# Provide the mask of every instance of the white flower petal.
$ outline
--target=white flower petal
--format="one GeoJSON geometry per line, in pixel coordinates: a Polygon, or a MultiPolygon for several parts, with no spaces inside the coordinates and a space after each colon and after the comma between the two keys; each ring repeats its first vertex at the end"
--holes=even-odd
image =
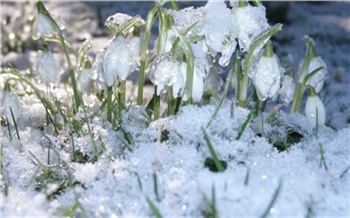
{"type": "Polygon", "coordinates": [[[326,111],[323,103],[317,94],[314,96],[309,96],[307,99],[305,107],[305,115],[313,127],[314,129],[317,125],[323,125],[325,124],[326,116],[326,111]]]}

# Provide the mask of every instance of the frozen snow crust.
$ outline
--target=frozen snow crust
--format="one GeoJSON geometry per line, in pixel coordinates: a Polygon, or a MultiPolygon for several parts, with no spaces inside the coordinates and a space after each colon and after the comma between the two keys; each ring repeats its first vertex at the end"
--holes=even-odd
{"type": "MultiPolygon", "coordinates": [[[[130,151],[123,146],[123,142],[119,139],[120,131],[114,132],[109,129],[109,124],[99,119],[94,119],[92,126],[95,135],[100,134],[103,139],[106,150],[97,162],[81,164],[71,161],[71,142],[68,132],[57,137],[48,131],[43,134],[34,127],[20,129],[21,140],[14,139],[10,142],[5,132],[0,136],[3,147],[3,174],[10,187],[7,197],[1,192],[3,216],[47,216],[58,215],[65,209],[69,209],[78,201],[79,207],[76,212],[89,217],[124,216],[153,216],[146,200],[147,196],[154,203],[163,216],[201,216],[210,206],[212,188],[215,188],[216,208],[218,214],[223,217],[261,216],[281,181],[280,193],[269,213],[272,217],[291,216],[304,217],[310,209],[315,216],[347,216],[350,205],[348,199],[350,173],[345,171],[350,164],[349,155],[350,127],[336,132],[326,127],[321,127],[316,136],[303,116],[280,113],[279,118],[288,125],[300,124],[296,128],[305,137],[286,151],[280,152],[269,143],[266,138],[256,135],[258,122],[252,123],[246,130],[240,140],[235,140],[238,129],[245,119],[249,111],[239,108],[233,108],[233,118],[229,118],[232,111],[230,104],[225,104],[206,131],[219,158],[227,163],[227,168],[223,173],[213,172],[204,166],[205,159],[211,156],[203,138],[202,127],[205,127],[215,109],[215,106],[184,106],[177,116],[158,120],[145,127],[145,120],[142,115],[143,109],[138,107],[131,107],[123,117],[124,129],[130,133],[133,140],[130,151]],[[39,181],[32,180],[49,168],[57,176],[45,187],[41,187],[39,181]],[[154,174],[157,179],[158,198],[154,193],[154,174]],[[324,163],[320,154],[320,143],[324,152],[324,163]],[[61,190],[62,183],[74,184],[61,190]],[[166,137],[161,136],[165,129],[168,133],[166,137]],[[50,146],[50,165],[47,159],[50,146]],[[248,172],[250,177],[245,185],[248,172]]],[[[87,136],[81,136],[76,142],[76,149],[86,158],[93,154],[91,149],[90,140],[87,136]]],[[[267,136],[273,127],[266,125],[265,130],[267,136]]]]}

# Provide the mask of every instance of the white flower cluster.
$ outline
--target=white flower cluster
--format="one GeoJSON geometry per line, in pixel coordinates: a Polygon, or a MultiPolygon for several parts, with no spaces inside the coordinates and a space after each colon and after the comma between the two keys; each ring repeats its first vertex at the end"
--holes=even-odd
{"type": "MultiPolygon", "coordinates": [[[[265,14],[265,9],[262,5],[256,6],[252,6],[248,4],[244,7],[239,7],[238,4],[232,3],[229,9],[223,0],[210,0],[204,7],[194,8],[192,7],[183,9],[179,11],[168,10],[167,13],[172,16],[175,22],[168,31],[168,37],[164,47],[164,52],[171,52],[172,45],[178,37],[174,29],[182,33],[188,31],[186,37],[191,46],[194,58],[194,70],[192,90],[192,99],[196,102],[200,101],[206,86],[216,86],[218,85],[205,84],[209,81],[220,81],[216,79],[207,80],[212,67],[213,59],[217,59],[217,63],[223,67],[228,65],[234,52],[235,52],[238,44],[241,52],[245,52],[249,50],[252,43],[257,36],[269,28],[265,14]]],[[[185,86],[188,72],[183,72],[184,67],[179,67],[188,61],[180,58],[173,58],[173,61],[178,63],[178,67],[172,66],[172,70],[162,70],[162,73],[167,75],[160,75],[160,67],[163,65],[168,67],[171,65],[161,63],[159,57],[154,64],[160,66],[151,68],[151,79],[157,87],[157,93],[160,94],[162,90],[167,90],[168,86],[177,85],[173,92],[174,97],[181,96],[186,99],[187,97],[185,86]],[[172,81],[182,81],[180,82],[173,82],[164,83],[165,78],[172,78],[172,81]]],[[[274,78],[275,81],[274,86],[270,92],[275,92],[276,87],[279,88],[279,84],[280,78],[274,78]]],[[[179,45],[181,50],[185,50],[184,45],[179,45]]],[[[173,55],[179,57],[178,53],[173,55]]]]}
{"type": "Polygon", "coordinates": [[[110,39],[106,47],[103,49],[96,55],[95,62],[92,68],[93,73],[95,77],[99,83],[99,87],[103,89],[107,86],[110,87],[118,80],[125,81],[128,76],[134,71],[135,71],[139,64],[140,53],[141,49],[141,40],[139,36],[133,36],[132,32],[134,29],[134,27],[128,27],[129,22],[133,19],[131,16],[124,14],[117,13],[117,14],[111,16],[106,20],[106,24],[116,35],[110,39]]]}

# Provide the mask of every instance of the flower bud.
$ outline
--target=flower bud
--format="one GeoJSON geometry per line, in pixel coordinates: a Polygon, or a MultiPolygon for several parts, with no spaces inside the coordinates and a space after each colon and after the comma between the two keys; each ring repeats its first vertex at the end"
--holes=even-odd
{"type": "Polygon", "coordinates": [[[264,101],[269,97],[271,97],[276,94],[280,87],[281,79],[281,70],[277,56],[273,54],[272,47],[271,43],[267,42],[264,54],[261,58],[257,64],[255,72],[252,73],[251,77],[258,96],[260,100],[264,101]]]}
{"type": "Polygon", "coordinates": [[[325,107],[323,103],[319,97],[316,93],[313,87],[309,86],[309,95],[306,102],[305,109],[305,115],[311,124],[313,128],[318,127],[316,126],[324,125],[325,124],[326,116],[326,112],[325,107]]]}

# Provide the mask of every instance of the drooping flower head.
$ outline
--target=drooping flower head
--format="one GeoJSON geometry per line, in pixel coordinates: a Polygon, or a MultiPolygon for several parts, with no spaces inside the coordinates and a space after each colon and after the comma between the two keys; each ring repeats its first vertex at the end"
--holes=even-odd
{"type": "Polygon", "coordinates": [[[63,73],[63,69],[60,64],[55,58],[52,53],[51,53],[47,51],[39,51],[38,57],[37,58],[37,62],[35,63],[33,71],[37,74],[40,80],[46,83],[50,83],[55,84],[59,82],[60,75],[63,73]]]}
{"type": "Polygon", "coordinates": [[[58,33],[58,29],[63,30],[65,27],[64,22],[48,11],[41,2],[38,2],[37,5],[38,10],[38,14],[35,21],[33,25],[32,34],[33,39],[36,40],[40,38],[42,36],[52,37],[53,35],[58,33]],[[57,27],[53,22],[51,19],[55,20],[56,24],[59,26],[57,27]],[[51,18],[48,17],[51,16],[51,18]]]}
{"type": "Polygon", "coordinates": [[[152,65],[150,78],[154,85],[157,86],[157,95],[159,95],[163,92],[165,92],[170,88],[172,88],[173,97],[175,98],[179,96],[183,91],[185,83],[186,71],[186,63],[177,61],[174,57],[171,57],[169,53],[166,53],[161,56],[157,58],[152,65]]]}
{"type": "Polygon", "coordinates": [[[306,102],[305,109],[305,115],[311,124],[314,129],[318,126],[324,125],[326,120],[326,112],[325,107],[323,103],[315,91],[314,87],[309,86],[309,94],[306,102]]]}
{"type": "Polygon", "coordinates": [[[264,101],[269,97],[271,97],[276,94],[280,87],[281,81],[281,76],[284,71],[279,64],[277,56],[273,53],[272,46],[269,41],[266,45],[264,54],[258,62],[254,72],[253,71],[250,75],[258,96],[260,100],[264,101]]]}

